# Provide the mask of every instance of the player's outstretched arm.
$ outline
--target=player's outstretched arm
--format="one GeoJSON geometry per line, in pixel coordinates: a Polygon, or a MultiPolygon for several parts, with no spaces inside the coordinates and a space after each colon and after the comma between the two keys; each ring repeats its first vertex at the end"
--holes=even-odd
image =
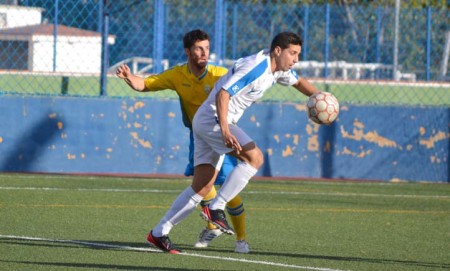
{"type": "Polygon", "coordinates": [[[145,86],[144,79],[135,75],[132,74],[130,68],[125,64],[123,64],[118,67],[116,74],[117,76],[122,79],[133,89],[140,92],[145,91],[145,86]]]}
{"type": "Polygon", "coordinates": [[[314,87],[309,81],[303,78],[299,78],[299,79],[296,84],[293,85],[295,88],[308,97],[317,92],[319,92],[319,90],[314,87]]]}
{"type": "Polygon", "coordinates": [[[226,146],[234,149],[238,154],[242,149],[240,144],[234,135],[230,131],[227,119],[230,94],[226,90],[222,89],[216,94],[216,103],[218,119],[219,125],[221,129],[223,141],[226,146]]]}

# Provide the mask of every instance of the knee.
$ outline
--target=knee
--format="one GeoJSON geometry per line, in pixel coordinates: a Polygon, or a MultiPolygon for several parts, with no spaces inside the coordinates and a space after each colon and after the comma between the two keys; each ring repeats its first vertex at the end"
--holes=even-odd
{"type": "Polygon", "coordinates": [[[263,165],[264,161],[264,157],[262,151],[258,148],[257,148],[251,160],[251,163],[250,163],[254,168],[258,169],[263,165]]]}

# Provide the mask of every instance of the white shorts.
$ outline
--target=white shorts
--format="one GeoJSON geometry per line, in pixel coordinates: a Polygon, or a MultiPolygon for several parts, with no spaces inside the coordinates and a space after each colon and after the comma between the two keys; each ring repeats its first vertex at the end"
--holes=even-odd
{"type": "MultiPolygon", "coordinates": [[[[233,151],[233,149],[226,146],[223,141],[220,127],[215,117],[208,116],[206,117],[196,117],[201,114],[196,114],[193,122],[194,144],[194,166],[202,164],[211,164],[218,170],[220,170],[223,160],[225,154],[233,151]]],[[[241,128],[234,124],[229,124],[230,132],[235,136],[239,143],[243,146],[253,141],[241,128]]]]}

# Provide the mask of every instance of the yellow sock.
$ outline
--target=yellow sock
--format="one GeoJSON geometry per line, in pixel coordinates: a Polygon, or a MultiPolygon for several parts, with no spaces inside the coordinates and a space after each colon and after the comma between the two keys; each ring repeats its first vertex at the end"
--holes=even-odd
{"type": "Polygon", "coordinates": [[[236,240],[245,240],[246,238],[246,230],[245,215],[245,211],[242,198],[238,195],[237,196],[227,203],[227,210],[235,231],[236,233],[236,240]]]}
{"type": "MultiPolygon", "coordinates": [[[[213,186],[211,190],[203,199],[200,203],[201,207],[204,207],[210,204],[213,199],[215,198],[217,193],[215,187],[213,186]]],[[[217,227],[210,223],[207,223],[207,228],[210,229],[216,229],[217,227]]]]}

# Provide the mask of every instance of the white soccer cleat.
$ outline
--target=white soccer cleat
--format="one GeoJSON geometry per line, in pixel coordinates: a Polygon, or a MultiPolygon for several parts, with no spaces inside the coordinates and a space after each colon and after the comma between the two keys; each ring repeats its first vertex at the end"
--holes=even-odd
{"type": "Polygon", "coordinates": [[[249,253],[250,251],[250,250],[249,246],[247,242],[243,240],[238,240],[240,241],[236,241],[235,248],[235,252],[238,253],[249,253]]]}
{"type": "Polygon", "coordinates": [[[199,237],[198,241],[194,244],[194,247],[199,248],[204,248],[208,247],[209,243],[214,239],[218,237],[223,233],[221,230],[217,229],[210,229],[206,228],[204,229],[203,229],[199,236],[199,237]]]}

